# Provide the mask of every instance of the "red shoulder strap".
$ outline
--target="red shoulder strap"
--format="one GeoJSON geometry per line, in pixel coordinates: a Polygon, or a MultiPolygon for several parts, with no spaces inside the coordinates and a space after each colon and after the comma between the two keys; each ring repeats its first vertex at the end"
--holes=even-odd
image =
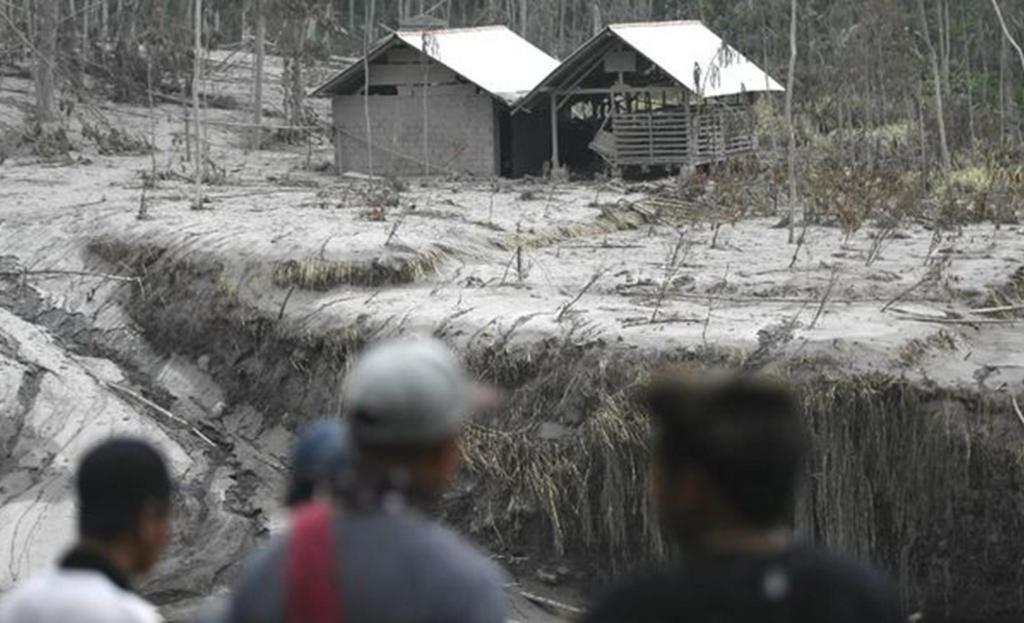
{"type": "Polygon", "coordinates": [[[294,511],[287,551],[286,584],[286,623],[342,623],[340,588],[336,558],[336,548],[332,534],[332,510],[327,502],[314,502],[300,507],[294,511]]]}

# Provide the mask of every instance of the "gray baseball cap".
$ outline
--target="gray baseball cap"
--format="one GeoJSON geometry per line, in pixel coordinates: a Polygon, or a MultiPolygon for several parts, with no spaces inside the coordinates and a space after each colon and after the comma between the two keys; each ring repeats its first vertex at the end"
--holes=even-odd
{"type": "Polygon", "coordinates": [[[343,385],[343,415],[350,421],[355,439],[360,443],[376,445],[417,445],[437,442],[457,433],[472,414],[477,400],[477,387],[454,354],[441,341],[431,338],[404,338],[379,342],[363,353],[348,374],[343,385]]]}

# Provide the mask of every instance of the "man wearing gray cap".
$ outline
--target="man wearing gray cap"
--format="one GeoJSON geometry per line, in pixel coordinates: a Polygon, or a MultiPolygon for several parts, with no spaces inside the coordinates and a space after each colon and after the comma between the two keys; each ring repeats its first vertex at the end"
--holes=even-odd
{"type": "Polygon", "coordinates": [[[357,483],[344,501],[344,510],[332,512],[319,529],[315,512],[299,512],[289,534],[275,542],[250,565],[232,599],[228,621],[242,623],[297,621],[344,623],[505,623],[506,609],[502,575],[496,566],[469,544],[428,517],[429,510],[452,483],[460,455],[458,442],[463,426],[480,404],[480,390],[445,345],[433,339],[404,339],[381,343],[369,349],[356,363],[343,385],[343,412],[351,427],[357,458],[357,483]]]}

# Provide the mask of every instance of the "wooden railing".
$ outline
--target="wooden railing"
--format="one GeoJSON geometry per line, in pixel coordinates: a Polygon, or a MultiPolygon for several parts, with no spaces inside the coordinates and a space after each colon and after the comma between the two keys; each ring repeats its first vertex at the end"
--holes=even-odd
{"type": "Polygon", "coordinates": [[[723,104],[716,104],[712,106],[668,109],[622,114],[615,116],[612,123],[615,148],[613,163],[620,166],[635,165],[646,166],[700,164],[722,160],[730,156],[756,149],[756,136],[748,110],[729,107],[723,104]]]}

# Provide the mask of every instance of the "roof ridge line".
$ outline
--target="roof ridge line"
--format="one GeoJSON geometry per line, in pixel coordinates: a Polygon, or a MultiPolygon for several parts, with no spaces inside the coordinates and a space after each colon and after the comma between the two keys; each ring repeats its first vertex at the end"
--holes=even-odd
{"type": "Polygon", "coordinates": [[[450,33],[465,32],[482,31],[503,29],[515,33],[506,24],[493,24],[492,25],[459,27],[455,28],[440,28],[398,29],[394,31],[394,34],[411,34],[434,33],[450,33]]]}
{"type": "Polygon", "coordinates": [[[622,27],[641,26],[648,27],[667,26],[693,24],[705,25],[703,21],[692,19],[683,19],[681,20],[651,21],[624,22],[608,24],[608,27],[622,27]]]}

